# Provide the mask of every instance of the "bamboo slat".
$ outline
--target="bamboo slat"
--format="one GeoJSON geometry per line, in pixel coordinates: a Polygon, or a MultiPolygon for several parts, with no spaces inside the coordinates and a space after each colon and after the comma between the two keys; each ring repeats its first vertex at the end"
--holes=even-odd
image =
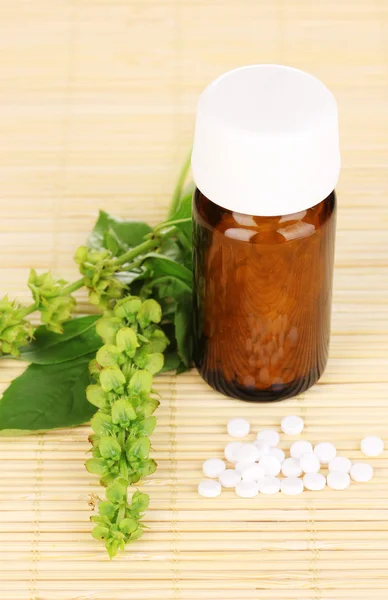
{"type": "MultiPolygon", "coordinates": [[[[283,415],[299,413],[306,421],[305,437],[313,442],[328,440],[353,460],[363,460],[358,442],[367,433],[381,435],[388,443],[388,168],[388,3],[384,0],[275,0],[146,0],[4,0],[0,5],[0,291],[27,303],[29,296],[26,286],[29,268],[51,269],[71,280],[77,272],[71,257],[90,229],[100,207],[118,215],[156,223],[164,217],[178,169],[191,143],[196,102],[201,89],[217,75],[238,65],[261,62],[290,64],[316,74],[334,91],[339,103],[343,168],[338,190],[339,208],[330,361],[321,382],[302,396],[274,405],[249,405],[213,393],[194,371],[177,377],[166,374],[157,380],[162,402],[152,443],[159,470],[140,486],[151,495],[147,534],[112,563],[91,536],[89,496],[101,492],[96,480],[87,474],[83,465],[88,447],[89,426],[24,437],[0,437],[0,600],[303,600],[386,600],[388,593],[388,450],[372,462],[376,474],[369,484],[353,484],[344,492],[307,492],[297,498],[271,497],[243,500],[226,490],[218,500],[199,499],[196,490],[204,458],[220,456],[227,439],[225,424],[233,415],[249,418],[253,429],[278,426],[283,415]]],[[[15,361],[0,362],[0,394],[23,368],[15,361]]],[[[90,312],[84,292],[78,293],[78,313],[90,312]]],[[[282,436],[281,445],[286,450],[292,439],[282,436]]]]}

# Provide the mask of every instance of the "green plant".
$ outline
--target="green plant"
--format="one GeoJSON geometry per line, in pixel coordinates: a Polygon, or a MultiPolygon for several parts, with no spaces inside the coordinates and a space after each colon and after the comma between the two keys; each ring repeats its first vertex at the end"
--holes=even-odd
{"type": "Polygon", "coordinates": [[[79,267],[81,278],[71,284],[48,273],[39,275],[32,269],[28,282],[33,298],[32,305],[23,307],[5,297],[0,302],[0,358],[13,356],[32,363],[23,374],[12,382],[0,401],[0,432],[22,433],[81,424],[92,418],[92,457],[86,462],[88,471],[100,475],[102,485],[107,486],[105,501],[99,503],[99,514],[91,519],[97,523],[92,533],[95,538],[103,540],[110,557],[143,533],[141,517],[148,505],[148,496],[136,491],[128,502],[128,486],[155,471],[156,463],[150,456],[150,436],[156,424],[154,413],[159,403],[153,385],[153,375],[164,370],[182,371],[189,368],[191,360],[191,306],[192,284],[191,229],[191,186],[183,188],[189,163],[185,162],[173,196],[167,220],[153,228],[145,223],[120,220],[102,211],[86,244],[76,251],[75,260],[79,267]],[[74,291],[87,287],[90,304],[103,311],[103,316],[96,315],[75,319],[69,319],[75,306],[74,291]],[[26,317],[39,311],[42,325],[35,329],[26,317]]]}

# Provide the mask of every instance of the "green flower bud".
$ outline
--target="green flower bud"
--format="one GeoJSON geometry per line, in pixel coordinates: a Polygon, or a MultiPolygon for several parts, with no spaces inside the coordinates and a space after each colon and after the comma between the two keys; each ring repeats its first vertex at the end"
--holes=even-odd
{"type": "Polygon", "coordinates": [[[77,250],[74,256],[74,259],[77,264],[81,264],[84,263],[87,258],[88,254],[88,248],[85,246],[80,246],[77,250]]]}
{"type": "Polygon", "coordinates": [[[118,551],[120,548],[120,544],[119,540],[111,539],[106,542],[106,549],[110,559],[112,559],[117,555],[118,551]]]}
{"type": "Polygon", "coordinates": [[[114,366],[118,364],[120,360],[121,353],[118,347],[114,345],[110,344],[106,344],[100,348],[97,353],[96,360],[97,358],[97,363],[103,367],[114,366]]]}
{"type": "Polygon", "coordinates": [[[151,373],[145,370],[138,370],[132,377],[130,381],[129,388],[130,390],[142,395],[146,395],[150,394],[152,387],[152,383],[153,379],[151,373]]]}
{"type": "Polygon", "coordinates": [[[139,479],[141,479],[148,476],[153,474],[156,470],[157,466],[156,462],[152,459],[146,459],[139,467],[139,479]]]}
{"type": "Polygon", "coordinates": [[[137,527],[137,528],[130,536],[130,541],[133,542],[140,538],[143,534],[143,530],[141,527],[137,527]]]}
{"type": "Polygon", "coordinates": [[[137,431],[138,435],[143,436],[150,436],[153,432],[156,426],[157,422],[156,417],[154,416],[150,416],[141,421],[137,426],[137,431]]]}
{"type": "Polygon", "coordinates": [[[126,382],[125,376],[119,368],[120,367],[105,367],[100,374],[100,382],[102,387],[105,392],[113,391],[117,393],[122,393],[126,382]]]}
{"type": "Polygon", "coordinates": [[[135,354],[136,350],[139,346],[136,333],[132,328],[126,327],[120,329],[117,333],[116,337],[116,341],[117,347],[120,352],[124,352],[127,356],[132,358],[135,354]]]}
{"type": "Polygon", "coordinates": [[[142,493],[137,490],[132,497],[132,504],[130,508],[131,514],[136,514],[138,515],[145,512],[148,508],[149,504],[149,498],[148,494],[142,493]]]}
{"type": "Polygon", "coordinates": [[[20,356],[19,348],[29,342],[33,336],[34,329],[30,323],[24,319],[21,315],[22,308],[15,302],[10,302],[6,296],[0,300],[0,354],[10,354],[14,356],[20,356]]]}
{"type": "Polygon", "coordinates": [[[162,310],[160,304],[153,299],[146,299],[143,303],[139,312],[137,316],[137,319],[143,330],[152,323],[160,323],[162,316],[162,310]]]}
{"type": "Polygon", "coordinates": [[[121,447],[117,439],[111,436],[107,436],[102,438],[99,443],[99,449],[102,457],[106,459],[110,459],[114,461],[118,461],[121,455],[121,447]]]}
{"type": "Polygon", "coordinates": [[[121,319],[125,319],[129,322],[134,322],[137,314],[142,306],[142,302],[140,298],[136,297],[126,297],[117,302],[115,306],[114,311],[115,315],[121,319]]]}
{"type": "Polygon", "coordinates": [[[154,353],[149,355],[148,354],[144,368],[152,374],[156,374],[157,373],[162,369],[164,362],[164,358],[163,354],[159,353],[154,353]]]}
{"type": "Polygon", "coordinates": [[[115,505],[108,501],[101,501],[98,506],[99,512],[101,516],[106,516],[109,520],[113,520],[115,518],[116,510],[115,505]]]}
{"type": "Polygon", "coordinates": [[[126,453],[127,457],[130,462],[134,460],[139,459],[143,460],[147,458],[149,454],[151,445],[150,440],[146,437],[141,437],[136,440],[128,439],[126,446],[126,453]]]}
{"type": "Polygon", "coordinates": [[[116,335],[119,330],[121,326],[121,319],[114,317],[104,317],[97,322],[96,327],[96,331],[98,335],[102,338],[105,344],[116,344],[116,335]]]}
{"type": "Polygon", "coordinates": [[[103,459],[95,458],[91,458],[86,461],[85,465],[87,470],[91,473],[96,474],[100,476],[104,476],[107,472],[107,467],[106,463],[103,459]]]}
{"type": "Polygon", "coordinates": [[[131,421],[135,420],[137,415],[134,409],[128,400],[120,399],[113,403],[112,408],[112,417],[113,423],[118,424],[122,427],[127,428],[131,421]]]}
{"type": "Polygon", "coordinates": [[[159,400],[150,397],[141,407],[141,411],[145,418],[148,417],[153,414],[155,410],[159,407],[160,404],[159,400]]]}
{"type": "Polygon", "coordinates": [[[110,532],[108,528],[100,525],[97,525],[92,531],[92,536],[97,540],[105,540],[109,538],[110,532]]]}
{"type": "Polygon", "coordinates": [[[98,412],[91,418],[91,426],[95,433],[101,436],[107,436],[112,434],[114,429],[112,418],[110,415],[98,412]]]}
{"type": "Polygon", "coordinates": [[[152,332],[148,339],[149,339],[149,349],[150,353],[163,353],[168,346],[169,345],[169,341],[167,337],[164,332],[159,328],[155,328],[152,332]]]}
{"type": "Polygon", "coordinates": [[[123,519],[124,520],[119,523],[119,527],[120,531],[127,535],[128,535],[132,534],[136,529],[137,531],[137,525],[136,521],[132,518],[129,518],[131,517],[123,519]]]}
{"type": "Polygon", "coordinates": [[[108,397],[107,395],[100,385],[89,385],[86,389],[86,396],[88,401],[95,406],[102,409],[107,409],[109,406],[108,397]]]}
{"type": "Polygon", "coordinates": [[[118,481],[116,481],[107,488],[106,492],[106,496],[109,501],[114,504],[120,504],[126,500],[127,496],[127,488],[125,484],[118,481]]]}
{"type": "Polygon", "coordinates": [[[70,319],[76,305],[76,302],[72,296],[57,296],[59,297],[48,299],[42,299],[40,306],[41,316],[42,323],[46,324],[48,329],[57,333],[63,333],[62,323],[70,319]]]}
{"type": "Polygon", "coordinates": [[[100,365],[98,364],[96,359],[92,359],[89,363],[88,368],[89,366],[89,372],[91,375],[92,376],[96,378],[99,377],[99,376],[101,369],[100,365]]]}

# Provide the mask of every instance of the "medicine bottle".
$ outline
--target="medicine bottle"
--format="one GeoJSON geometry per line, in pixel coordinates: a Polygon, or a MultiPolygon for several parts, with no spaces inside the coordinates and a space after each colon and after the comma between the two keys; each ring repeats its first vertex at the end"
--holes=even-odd
{"type": "Polygon", "coordinates": [[[192,169],[196,188],[193,199],[194,305],[194,332],[195,362],[203,378],[215,389],[227,395],[245,400],[262,401],[280,400],[303,392],[318,380],[326,366],[329,344],[336,205],[335,189],[340,171],[337,106],[332,93],[315,77],[293,68],[276,65],[253,65],[226,73],[207,87],[199,99],[192,159],[192,169]]]}

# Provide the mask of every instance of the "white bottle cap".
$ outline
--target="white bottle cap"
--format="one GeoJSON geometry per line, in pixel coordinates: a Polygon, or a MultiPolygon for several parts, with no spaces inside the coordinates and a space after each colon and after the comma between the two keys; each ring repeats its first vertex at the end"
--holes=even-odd
{"type": "Polygon", "coordinates": [[[192,158],[192,169],[195,182],[200,191],[209,199],[223,208],[242,213],[259,216],[274,216],[291,214],[314,206],[326,198],[334,189],[338,181],[340,166],[337,105],[334,96],[318,79],[302,71],[289,67],[277,65],[252,65],[231,71],[223,75],[210,84],[201,95],[198,106],[192,158]]]}

